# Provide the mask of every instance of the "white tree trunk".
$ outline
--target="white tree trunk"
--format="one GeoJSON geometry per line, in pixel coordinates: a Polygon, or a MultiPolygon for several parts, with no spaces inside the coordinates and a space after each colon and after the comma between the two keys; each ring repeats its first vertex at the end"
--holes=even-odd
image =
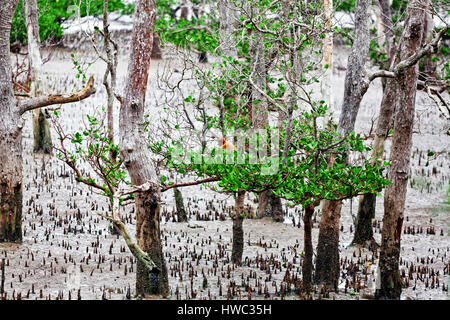
{"type": "MultiPolygon", "coordinates": [[[[37,0],[25,0],[24,4],[25,10],[25,17],[27,29],[28,54],[28,58],[30,65],[31,76],[30,97],[36,97],[42,93],[43,80],[42,65],[42,58],[40,50],[40,42],[38,22],[38,13],[37,0]]],[[[50,128],[42,109],[33,110],[34,153],[35,152],[51,153],[52,147],[50,128]]]]}
{"type": "Polygon", "coordinates": [[[325,119],[325,123],[332,119],[333,107],[333,92],[332,88],[333,64],[333,31],[332,27],[333,1],[331,0],[323,0],[323,9],[324,19],[326,30],[322,48],[323,56],[322,64],[325,71],[321,83],[321,90],[322,98],[328,106],[326,115],[325,119]]]}

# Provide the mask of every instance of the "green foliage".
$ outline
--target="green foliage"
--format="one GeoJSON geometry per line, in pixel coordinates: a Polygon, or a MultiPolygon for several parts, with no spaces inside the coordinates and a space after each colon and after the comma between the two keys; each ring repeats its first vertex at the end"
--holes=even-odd
{"type": "MultiPolygon", "coordinates": [[[[383,176],[384,167],[365,160],[348,162],[349,154],[359,154],[368,153],[372,149],[366,146],[358,135],[352,133],[343,138],[339,136],[336,126],[330,125],[323,127],[316,125],[325,116],[326,108],[322,101],[315,104],[315,108],[310,112],[305,112],[293,120],[293,131],[285,162],[281,150],[277,158],[258,158],[249,152],[239,151],[232,152],[218,148],[213,148],[207,157],[195,152],[188,153],[190,161],[182,163],[176,161],[171,157],[172,151],[185,152],[180,146],[172,147],[167,145],[166,161],[165,165],[169,168],[174,168],[180,173],[193,172],[200,177],[215,177],[219,179],[218,186],[225,191],[246,191],[258,193],[270,189],[278,196],[288,200],[295,204],[307,205],[312,204],[317,205],[320,200],[325,199],[336,200],[348,198],[367,192],[377,193],[390,183],[383,176]],[[267,168],[278,168],[268,174],[267,168]],[[334,164],[330,165],[332,157],[334,164]]],[[[282,145],[285,140],[286,132],[281,133],[282,145]]]]}
{"type": "MultiPolygon", "coordinates": [[[[79,1],[71,0],[38,0],[39,26],[40,40],[44,41],[50,38],[60,38],[63,34],[61,24],[64,20],[80,12],[80,16],[95,15],[100,15],[103,11],[103,0],[83,0],[79,1]],[[80,3],[80,7],[74,7],[80,3]]],[[[27,44],[27,39],[23,0],[20,0],[13,20],[10,39],[11,43],[16,43],[27,44]]],[[[131,14],[134,9],[134,5],[125,4],[120,0],[109,0],[108,11],[119,11],[125,14],[131,14]]]]}
{"type": "MultiPolygon", "coordinates": [[[[449,47],[443,45],[442,44],[439,50],[438,56],[440,56],[444,62],[442,65],[441,70],[442,78],[447,81],[449,81],[450,79],[450,62],[448,58],[450,51],[449,47]]],[[[448,30],[446,34],[448,38],[449,36],[450,38],[450,30],[448,30]]]]}
{"type": "Polygon", "coordinates": [[[11,43],[19,42],[23,43],[26,42],[27,36],[25,17],[23,6],[23,2],[24,1],[20,0],[17,7],[15,14],[13,18],[12,23],[10,34],[10,39],[11,43]]]}
{"type": "Polygon", "coordinates": [[[336,10],[339,11],[353,11],[355,7],[355,0],[345,0],[341,1],[337,1],[336,4],[336,10]]]}
{"type": "MultiPolygon", "coordinates": [[[[306,33],[309,28],[320,30],[314,17],[320,15],[320,2],[307,3],[295,2],[290,9],[289,17],[285,16],[281,2],[251,0],[252,18],[242,16],[234,34],[237,51],[237,57],[221,56],[221,60],[205,70],[195,69],[193,73],[195,79],[205,91],[195,96],[195,91],[184,97],[180,102],[186,110],[204,110],[190,116],[204,125],[202,130],[213,128],[220,129],[223,135],[239,129],[247,140],[245,146],[237,146],[239,151],[229,151],[216,146],[206,152],[203,144],[197,150],[190,152],[182,138],[177,140],[168,132],[158,139],[152,137],[149,146],[152,151],[162,158],[160,162],[170,171],[176,170],[179,174],[193,173],[201,178],[212,177],[218,179],[218,187],[223,191],[233,192],[242,191],[259,193],[270,189],[278,196],[296,204],[316,206],[321,199],[339,200],[352,197],[365,192],[378,193],[390,182],[383,177],[384,163],[373,165],[363,157],[371,151],[357,134],[352,133],[342,138],[338,133],[336,125],[323,124],[327,108],[323,101],[312,101],[308,85],[319,81],[314,73],[318,68],[313,59],[307,59],[312,55],[320,55],[320,50],[314,47],[321,42],[319,31],[316,36],[306,33]],[[282,112],[299,109],[298,97],[302,91],[302,108],[309,104],[310,110],[297,113],[296,117],[291,120],[290,137],[286,126],[279,130],[280,140],[278,154],[271,154],[272,150],[267,150],[268,156],[261,156],[249,151],[249,146],[257,146],[262,141],[254,136],[246,135],[245,130],[252,129],[250,116],[252,108],[260,103],[252,94],[254,85],[249,80],[254,79],[254,48],[249,45],[250,39],[256,39],[257,34],[262,43],[266,56],[271,58],[270,71],[265,72],[267,84],[259,88],[268,99],[273,109],[279,108],[282,112]],[[204,108],[204,94],[219,108],[219,114],[207,114],[204,108]],[[280,15],[287,21],[291,19],[306,30],[297,30],[298,35],[292,37],[292,29],[288,23],[280,23],[280,15]],[[301,54],[302,58],[301,70],[293,70],[294,63],[301,54]],[[179,155],[185,154],[188,161],[180,161],[179,155]],[[293,90],[298,90],[294,95],[293,90]]],[[[166,39],[174,39],[173,32],[179,28],[169,10],[165,14],[173,29],[166,39]]],[[[170,130],[180,131],[180,124],[170,125],[168,120],[163,131],[170,130]]],[[[173,41],[180,46],[197,47],[181,39],[173,41]]],[[[266,128],[268,137],[274,137],[276,128],[266,128]]],[[[205,19],[193,29],[205,30],[205,19]]],[[[179,32],[187,32],[189,26],[181,24],[179,32]]],[[[170,183],[165,175],[161,181],[165,186],[170,183]]],[[[180,136],[195,136],[195,132],[190,132],[180,136]]],[[[244,1],[238,1],[236,5],[245,5],[244,1]]]]}
{"type": "Polygon", "coordinates": [[[73,168],[79,168],[81,163],[87,164],[90,168],[93,174],[88,174],[81,176],[75,171],[77,180],[87,184],[101,189],[105,196],[111,197],[121,182],[128,184],[127,177],[127,172],[122,160],[118,155],[119,151],[118,145],[112,143],[108,136],[108,131],[103,120],[105,113],[102,107],[103,112],[99,115],[102,117],[87,115],[87,122],[84,129],[75,133],[66,135],[63,131],[58,121],[59,114],[55,114],[52,119],[55,129],[59,136],[61,147],[56,147],[58,159],[63,161],[73,168]],[[65,141],[70,141],[72,148],[65,146],[65,141]],[[111,154],[117,155],[113,160],[111,154]]]}
{"type": "Polygon", "coordinates": [[[162,42],[169,42],[184,48],[195,49],[204,52],[208,51],[212,52],[218,47],[218,31],[219,25],[215,17],[202,12],[188,20],[184,18],[177,20],[175,13],[170,6],[177,5],[180,11],[182,2],[173,0],[157,0],[156,3],[158,13],[158,17],[155,25],[155,29],[159,36],[162,42]]]}
{"type": "MultiPolygon", "coordinates": [[[[344,0],[340,1],[336,1],[335,3],[336,9],[338,11],[348,11],[346,12],[354,11],[355,7],[356,0],[344,0]]],[[[391,8],[396,11],[404,11],[406,8],[408,1],[397,0],[393,0],[391,8]]]]}

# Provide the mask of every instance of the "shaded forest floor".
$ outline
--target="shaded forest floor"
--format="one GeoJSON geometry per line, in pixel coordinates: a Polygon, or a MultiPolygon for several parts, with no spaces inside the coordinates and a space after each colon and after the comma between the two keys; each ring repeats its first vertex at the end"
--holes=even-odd
{"type": "MultiPolygon", "coordinates": [[[[22,244],[0,244],[0,259],[5,258],[7,263],[5,287],[7,298],[38,299],[87,299],[125,299],[134,297],[135,277],[135,261],[122,240],[108,231],[108,222],[97,215],[108,212],[108,205],[104,198],[83,185],[74,182],[68,167],[54,157],[32,154],[31,114],[25,115],[24,141],[24,199],[23,220],[24,240],[22,244]]],[[[190,218],[188,223],[173,222],[174,201],[172,190],[163,194],[162,219],[162,236],[172,292],[170,299],[248,299],[248,285],[253,299],[300,299],[299,295],[293,288],[296,280],[301,278],[303,235],[299,208],[290,208],[283,223],[275,223],[266,218],[259,220],[249,219],[244,222],[245,242],[243,267],[234,267],[230,264],[232,223],[230,218],[220,222],[218,215],[231,211],[234,202],[232,196],[216,193],[202,186],[181,189],[190,218]]],[[[450,137],[444,134],[449,127],[425,93],[419,92],[417,96],[416,132],[413,139],[413,159],[406,203],[405,232],[402,236],[401,269],[410,284],[402,293],[402,299],[449,299],[448,286],[450,282],[450,206],[449,163],[450,137]],[[435,155],[425,167],[428,151],[433,151],[435,155]]],[[[354,228],[351,215],[356,215],[357,198],[344,202],[341,221],[342,230],[340,234],[341,274],[339,293],[330,293],[329,299],[368,299],[374,292],[378,254],[365,249],[350,247],[354,228]]],[[[66,131],[71,133],[81,128],[85,115],[105,104],[105,92],[100,82],[105,66],[97,60],[86,73],[93,73],[97,80],[97,92],[95,97],[62,109],[61,118],[66,131]]],[[[69,51],[59,50],[45,67],[48,72],[46,79],[50,91],[70,91],[80,83],[73,81],[75,73],[69,51]]],[[[357,121],[359,132],[368,132],[372,120],[376,119],[382,92],[380,82],[376,81],[365,96],[357,121]]],[[[342,101],[347,49],[340,48],[335,59],[334,86],[336,111],[342,101]]],[[[375,238],[380,243],[383,202],[381,196],[377,202],[375,225],[375,238]]],[[[134,232],[133,208],[127,207],[124,211],[128,228],[134,232]]],[[[119,87],[123,84],[126,68],[126,57],[122,57],[119,67],[119,87]]],[[[316,248],[320,212],[316,214],[313,229],[313,244],[316,248]]],[[[149,90],[149,113],[158,112],[150,103],[157,89],[151,82],[149,90]]],[[[256,209],[254,196],[246,196],[246,203],[256,209]]],[[[159,61],[154,61],[150,81],[155,78],[159,61]]],[[[81,59],[94,61],[92,57],[74,52],[81,59]]],[[[313,298],[323,298],[318,287],[313,298]]],[[[53,131],[53,142],[58,143],[53,131]]]]}

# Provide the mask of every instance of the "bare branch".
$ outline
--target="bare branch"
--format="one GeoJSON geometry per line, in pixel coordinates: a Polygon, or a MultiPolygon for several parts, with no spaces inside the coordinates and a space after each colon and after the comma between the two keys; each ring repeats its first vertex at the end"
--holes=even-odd
{"type": "Polygon", "coordinates": [[[22,114],[28,111],[51,105],[59,104],[63,104],[81,101],[87,98],[96,92],[96,90],[93,85],[94,83],[94,78],[91,76],[85,88],[82,90],[69,95],[62,94],[52,95],[45,95],[34,98],[29,99],[22,101],[19,105],[19,113],[22,114]]]}
{"type": "Polygon", "coordinates": [[[405,69],[414,65],[422,58],[425,56],[436,52],[439,44],[440,40],[449,29],[449,25],[440,30],[436,36],[427,44],[421,49],[406,59],[401,61],[395,65],[392,71],[382,70],[377,71],[369,75],[367,85],[376,78],[381,77],[394,78],[405,69]]]}
{"type": "Polygon", "coordinates": [[[161,192],[164,192],[171,189],[176,187],[180,187],[191,186],[209,182],[215,182],[220,180],[219,178],[215,177],[209,177],[211,178],[207,178],[200,180],[182,183],[174,184],[161,188],[161,192]]]}

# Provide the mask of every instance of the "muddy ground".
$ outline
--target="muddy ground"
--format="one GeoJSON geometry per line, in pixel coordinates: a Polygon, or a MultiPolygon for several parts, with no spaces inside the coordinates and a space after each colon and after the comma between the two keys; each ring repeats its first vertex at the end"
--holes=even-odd
{"type": "MultiPolygon", "coordinates": [[[[135,298],[135,261],[122,239],[110,234],[107,221],[97,215],[108,212],[108,205],[104,197],[75,182],[68,167],[56,158],[32,153],[31,115],[27,113],[23,132],[24,154],[23,244],[0,244],[0,258],[5,258],[6,264],[5,288],[8,299],[122,299],[135,298]]],[[[301,208],[288,208],[284,223],[276,223],[268,219],[249,219],[244,222],[245,242],[243,267],[235,267],[230,264],[232,223],[230,218],[220,222],[218,216],[231,210],[234,202],[232,196],[216,193],[204,186],[196,186],[182,189],[190,219],[188,223],[173,222],[174,198],[171,190],[163,194],[162,219],[161,229],[171,288],[171,299],[302,299],[294,289],[295,281],[301,279],[303,232],[300,222],[301,208]]],[[[445,134],[449,125],[424,92],[417,94],[416,132],[413,139],[413,154],[410,181],[408,187],[404,227],[406,232],[402,235],[401,269],[409,283],[403,291],[402,299],[449,299],[448,287],[450,280],[450,206],[449,163],[450,137],[445,134]],[[428,150],[435,153],[426,167],[428,150]]],[[[341,272],[339,292],[323,297],[318,288],[313,299],[370,299],[374,292],[378,254],[365,249],[350,247],[354,229],[352,216],[356,215],[357,198],[345,202],[342,212],[340,240],[341,272]]],[[[80,86],[79,80],[75,81],[71,53],[79,60],[93,63],[86,73],[96,77],[97,91],[95,97],[62,108],[61,117],[66,132],[74,132],[82,127],[86,116],[105,103],[105,92],[101,84],[105,64],[85,53],[59,48],[46,65],[48,91],[66,92],[80,86]]],[[[357,121],[358,132],[368,133],[372,120],[376,119],[382,93],[380,81],[372,84],[363,101],[357,121]]],[[[334,75],[334,102],[337,107],[342,101],[346,59],[349,49],[340,48],[335,56],[334,75]]],[[[382,197],[378,197],[375,224],[375,238],[380,243],[383,211],[382,197]]],[[[157,68],[163,65],[163,61],[153,61],[150,82],[149,102],[157,90],[154,83],[157,68]]],[[[125,207],[124,212],[128,228],[133,232],[135,223],[132,207],[125,207]]],[[[126,69],[126,56],[121,56],[119,68],[119,88],[124,84],[126,69]]],[[[320,210],[314,219],[313,236],[314,249],[317,243],[320,210]]],[[[257,206],[252,195],[247,195],[246,203],[253,208],[257,206]]],[[[148,114],[161,112],[149,105],[148,114]]],[[[58,143],[53,130],[53,142],[58,143]]]]}

